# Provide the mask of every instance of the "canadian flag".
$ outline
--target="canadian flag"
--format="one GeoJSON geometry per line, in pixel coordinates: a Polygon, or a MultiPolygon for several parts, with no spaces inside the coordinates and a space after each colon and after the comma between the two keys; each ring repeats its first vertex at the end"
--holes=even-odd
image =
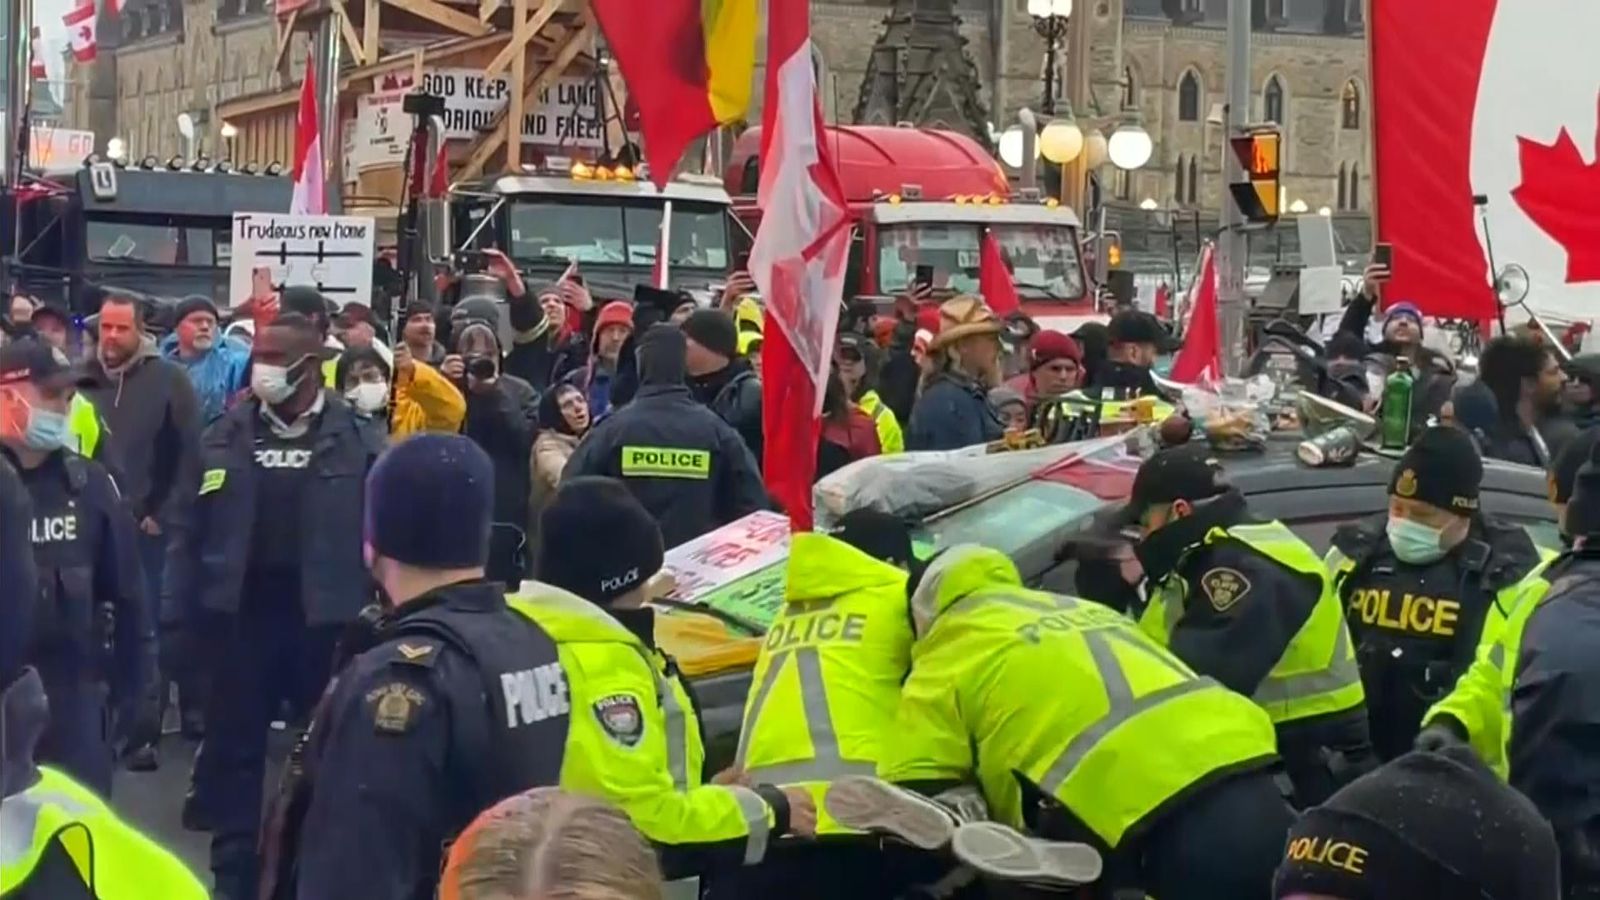
{"type": "Polygon", "coordinates": [[[1490,252],[1495,266],[1520,265],[1529,274],[1528,306],[1544,318],[1587,321],[1600,314],[1600,58],[1593,49],[1593,36],[1600,33],[1600,4],[1589,0],[1371,0],[1370,36],[1379,239],[1394,244],[1394,279],[1386,290],[1386,300],[1413,300],[1431,315],[1484,319],[1495,315],[1490,252]],[[1486,198],[1487,234],[1480,222],[1474,197],[1486,198]]]}
{"type": "Polygon", "coordinates": [[[45,64],[45,55],[44,44],[40,28],[36,25],[31,28],[30,65],[30,76],[35,79],[41,79],[47,77],[47,72],[45,64]]]}
{"type": "Polygon", "coordinates": [[[290,208],[290,214],[322,215],[326,212],[325,177],[320,134],[314,69],[312,60],[308,56],[298,110],[296,130],[296,150],[292,173],[293,187],[290,208]]]}
{"type": "Polygon", "coordinates": [[[1208,243],[1202,251],[1198,269],[1199,274],[1193,289],[1193,300],[1190,320],[1184,334],[1184,343],[1177,353],[1170,371],[1170,377],[1175,381],[1192,383],[1217,377],[1221,372],[1221,344],[1218,314],[1218,283],[1214,257],[1214,247],[1208,243]]]}
{"type": "Polygon", "coordinates": [[[97,16],[94,0],[85,0],[62,16],[68,33],[70,48],[75,59],[79,62],[90,62],[96,58],[96,26],[97,16]]]}

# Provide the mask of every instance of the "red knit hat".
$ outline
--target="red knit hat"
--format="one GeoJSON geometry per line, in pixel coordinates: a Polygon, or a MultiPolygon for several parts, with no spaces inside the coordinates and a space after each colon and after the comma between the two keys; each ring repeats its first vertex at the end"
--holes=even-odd
{"type": "Polygon", "coordinates": [[[625,326],[631,331],[633,327],[633,306],[626,301],[613,301],[603,306],[597,317],[594,329],[596,334],[608,326],[617,325],[625,326]]]}
{"type": "Polygon", "coordinates": [[[1058,331],[1044,330],[1034,336],[1029,346],[1029,363],[1030,371],[1060,359],[1067,359],[1082,365],[1082,351],[1077,342],[1071,337],[1058,331]]]}
{"type": "Polygon", "coordinates": [[[929,303],[919,307],[916,313],[916,324],[918,330],[925,330],[936,336],[940,329],[941,323],[940,308],[938,304],[929,303]]]}

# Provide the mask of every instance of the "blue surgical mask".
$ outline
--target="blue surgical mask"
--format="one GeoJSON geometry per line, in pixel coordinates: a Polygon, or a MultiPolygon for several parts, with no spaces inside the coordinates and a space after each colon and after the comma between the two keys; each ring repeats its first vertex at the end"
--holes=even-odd
{"type": "Polygon", "coordinates": [[[1447,553],[1443,543],[1443,531],[1414,520],[1390,516],[1385,532],[1397,557],[1403,562],[1410,564],[1428,564],[1440,559],[1447,553]]]}
{"type": "Polygon", "coordinates": [[[68,436],[67,417],[61,413],[32,407],[30,411],[29,420],[23,436],[23,445],[29,449],[42,452],[49,452],[62,448],[66,443],[68,436]]]}

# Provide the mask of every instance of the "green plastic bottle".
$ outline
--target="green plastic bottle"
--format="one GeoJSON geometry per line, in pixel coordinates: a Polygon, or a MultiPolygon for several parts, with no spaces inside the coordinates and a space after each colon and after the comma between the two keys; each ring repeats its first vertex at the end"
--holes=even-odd
{"type": "Polygon", "coordinates": [[[1409,359],[1401,357],[1397,360],[1396,369],[1386,380],[1382,400],[1381,423],[1381,446],[1385,449],[1404,449],[1409,443],[1414,380],[1409,359]]]}

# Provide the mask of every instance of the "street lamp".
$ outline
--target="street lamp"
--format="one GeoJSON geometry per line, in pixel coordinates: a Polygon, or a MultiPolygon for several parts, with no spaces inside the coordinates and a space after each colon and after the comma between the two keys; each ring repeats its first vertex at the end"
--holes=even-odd
{"type": "MultiPolygon", "coordinates": [[[[1025,148],[1026,143],[1023,126],[1019,125],[1012,125],[1002,132],[997,142],[999,155],[1002,161],[1009,167],[1015,169],[1023,169],[1025,148]]],[[[1035,159],[1039,154],[1039,142],[1034,142],[1035,159]]]]}
{"type": "Polygon", "coordinates": [[[1153,198],[1145,198],[1139,205],[1140,209],[1149,212],[1153,212],[1159,208],[1158,202],[1153,198]]]}
{"type": "Polygon", "coordinates": [[[1084,135],[1074,119],[1069,117],[1053,119],[1046,124],[1039,137],[1039,153],[1052,164],[1063,165],[1076,159],[1084,148],[1084,135]]]}
{"type": "Polygon", "coordinates": [[[1106,163],[1108,159],[1108,140],[1103,130],[1096,126],[1088,132],[1084,139],[1085,165],[1091,169],[1097,169],[1106,163]]]}
{"type": "Polygon", "coordinates": [[[1111,136],[1108,142],[1108,155],[1113,164],[1124,170],[1134,170],[1143,167],[1149,160],[1153,152],[1153,142],[1147,131],[1136,123],[1121,125],[1111,136]]]}
{"type": "Polygon", "coordinates": [[[1325,217],[1330,217],[1332,214],[1332,210],[1326,206],[1318,208],[1318,215],[1325,217]]]}
{"type": "Polygon", "coordinates": [[[1289,211],[1294,214],[1304,214],[1310,209],[1304,200],[1297,197],[1289,207],[1289,211]]]}
{"type": "Polygon", "coordinates": [[[231,123],[224,121],[220,128],[220,134],[225,143],[227,151],[227,158],[231,161],[235,155],[235,147],[234,143],[238,133],[237,127],[231,123]]]}
{"type": "Polygon", "coordinates": [[[125,141],[120,137],[111,137],[107,143],[107,155],[111,160],[116,161],[125,160],[127,151],[125,141]]]}
{"type": "Polygon", "coordinates": [[[1027,11],[1032,18],[1036,32],[1046,40],[1045,88],[1043,112],[1048,115],[1055,113],[1058,48],[1064,36],[1068,19],[1072,10],[1072,0],[1028,0],[1027,11]]]}

